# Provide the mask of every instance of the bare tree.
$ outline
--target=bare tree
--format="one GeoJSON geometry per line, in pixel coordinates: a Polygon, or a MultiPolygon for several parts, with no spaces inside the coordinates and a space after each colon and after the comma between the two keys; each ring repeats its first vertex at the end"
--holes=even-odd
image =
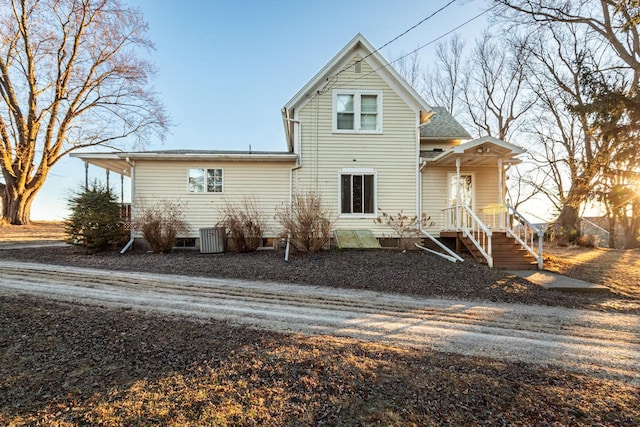
{"type": "Polygon", "coordinates": [[[401,51],[398,55],[390,54],[390,58],[396,57],[397,59],[391,61],[391,63],[398,72],[416,91],[421,92],[420,82],[421,68],[418,51],[411,52],[413,53],[407,54],[401,51]]]}
{"type": "Polygon", "coordinates": [[[154,70],[149,62],[137,55],[137,49],[154,47],[146,37],[147,26],[138,10],[127,8],[118,0],[0,0],[0,166],[5,183],[0,183],[3,221],[12,224],[29,224],[32,201],[44,183],[52,166],[70,151],[93,146],[107,146],[131,138],[141,140],[152,132],[162,136],[168,125],[164,109],[148,86],[154,70]]]}
{"type": "Polygon", "coordinates": [[[529,26],[533,22],[538,25],[555,24],[568,24],[586,27],[601,40],[606,42],[610,46],[621,61],[633,70],[634,76],[631,86],[636,87],[640,79],[640,34],[637,26],[640,20],[640,1],[636,0],[570,0],[559,2],[555,0],[493,0],[506,8],[502,11],[510,10],[517,13],[508,15],[510,19],[515,18],[529,26]]]}
{"type": "Polygon", "coordinates": [[[422,83],[424,88],[423,92],[426,100],[436,106],[440,106],[445,107],[450,114],[455,115],[458,109],[461,109],[461,103],[462,80],[465,72],[464,67],[465,60],[464,55],[464,44],[460,37],[456,34],[445,42],[438,44],[435,51],[436,59],[432,67],[428,67],[423,74],[422,83]]]}
{"type": "Polygon", "coordinates": [[[528,51],[525,47],[527,42],[514,42],[506,38],[498,38],[487,31],[477,40],[469,62],[472,66],[468,67],[465,74],[462,93],[469,118],[479,134],[493,136],[503,140],[510,139],[517,125],[535,103],[535,96],[526,89],[526,67],[528,51]]]}
{"type": "Polygon", "coordinates": [[[591,72],[614,73],[627,72],[630,76],[627,94],[635,93],[640,77],[640,42],[637,25],[637,10],[640,3],[636,0],[571,0],[560,2],[549,0],[494,0],[504,6],[502,11],[509,25],[517,25],[539,43],[531,43],[530,51],[533,59],[532,86],[541,99],[540,108],[536,110],[541,118],[533,128],[533,133],[540,146],[541,164],[545,166],[556,187],[556,195],[552,197],[560,201],[562,205],[556,223],[556,232],[563,240],[579,235],[579,209],[593,195],[593,189],[604,167],[611,162],[616,141],[609,138],[602,138],[595,134],[593,125],[585,108],[589,102],[581,76],[591,72]]]}

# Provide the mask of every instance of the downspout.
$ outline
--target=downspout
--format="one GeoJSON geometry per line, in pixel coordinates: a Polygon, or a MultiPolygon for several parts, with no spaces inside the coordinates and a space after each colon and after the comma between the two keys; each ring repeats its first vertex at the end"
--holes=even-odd
{"type": "MultiPolygon", "coordinates": [[[[124,160],[130,165],[131,185],[131,196],[130,217],[130,221],[132,221],[134,217],[134,211],[135,189],[135,162],[133,161],[127,156],[124,160]]],[[[130,228],[130,239],[120,252],[120,254],[124,254],[128,250],[132,248],[134,241],[134,230],[132,226],[130,228]]]]}
{"type": "Polygon", "coordinates": [[[418,231],[427,237],[443,250],[450,255],[443,254],[425,247],[416,243],[415,245],[419,248],[444,258],[452,262],[460,261],[461,263],[464,259],[447,247],[430,233],[426,231],[422,228],[422,200],[421,196],[422,192],[422,171],[425,166],[426,168],[426,161],[419,163],[418,172],[417,199],[419,203],[418,213],[418,231]]]}
{"type": "MultiPolygon", "coordinates": [[[[498,226],[499,230],[505,230],[505,216],[501,213],[502,209],[502,206],[505,206],[504,193],[504,174],[503,159],[499,157],[498,162],[498,222],[498,226]]],[[[506,207],[505,209],[505,213],[506,215],[506,207]]]]}
{"type": "MultiPolygon", "coordinates": [[[[450,255],[448,255],[432,250],[416,243],[415,244],[417,248],[422,249],[446,259],[452,262],[461,261],[464,259],[447,247],[433,236],[422,228],[422,171],[425,166],[426,168],[427,161],[420,161],[420,133],[419,129],[420,123],[420,118],[418,118],[417,147],[417,167],[416,176],[417,182],[416,187],[417,195],[416,193],[417,208],[416,210],[418,222],[418,231],[424,235],[450,255]]],[[[429,119],[433,115],[433,111],[425,121],[429,119]]]]}
{"type": "MultiPolygon", "coordinates": [[[[294,171],[299,169],[302,167],[301,162],[301,153],[299,149],[300,145],[299,141],[301,137],[301,123],[297,120],[288,118],[284,118],[285,121],[292,122],[295,126],[297,123],[297,127],[294,127],[294,135],[295,143],[294,152],[298,151],[297,155],[296,164],[295,166],[290,168],[289,175],[289,182],[290,186],[289,197],[289,207],[291,210],[293,203],[293,175],[294,171]]],[[[289,259],[290,245],[290,240],[291,236],[289,231],[287,236],[287,240],[285,252],[285,257],[284,259],[287,263],[289,259]]]]}
{"type": "Polygon", "coordinates": [[[460,197],[460,186],[461,170],[460,172],[461,165],[460,156],[456,156],[456,179],[457,183],[456,188],[456,228],[459,232],[462,226],[461,219],[461,213],[460,206],[461,208],[460,197]]]}

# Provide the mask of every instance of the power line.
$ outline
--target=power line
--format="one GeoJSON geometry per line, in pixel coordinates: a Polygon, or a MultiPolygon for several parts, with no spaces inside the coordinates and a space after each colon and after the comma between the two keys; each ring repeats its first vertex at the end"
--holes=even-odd
{"type": "MultiPolygon", "coordinates": [[[[425,44],[420,46],[412,51],[394,60],[389,62],[385,65],[349,81],[343,83],[339,86],[343,88],[345,84],[350,84],[376,72],[380,70],[388,67],[397,62],[418,51],[435,43],[443,38],[465,26],[491,11],[499,5],[497,4],[490,8],[480,13],[461,24],[441,35],[425,44]]],[[[370,53],[367,57],[374,53],[370,53]]],[[[375,51],[376,53],[379,49],[375,51]]],[[[334,84],[332,87],[336,86],[334,84]]]]}
{"type": "Polygon", "coordinates": [[[391,40],[364,57],[363,59],[367,59],[366,58],[381,50],[390,44],[394,42],[414,29],[425,22],[433,17],[437,14],[444,10],[457,0],[451,0],[451,1],[422,20],[405,31],[391,40]]]}
{"type": "MultiPolygon", "coordinates": [[[[365,56],[360,60],[362,61],[373,55],[405,35],[436,15],[444,10],[455,2],[457,0],[450,0],[448,3],[426,17],[417,23],[400,34],[365,56]]],[[[356,64],[351,64],[345,67],[332,76],[327,79],[328,82],[338,77],[342,73],[346,71],[356,64]]]]}

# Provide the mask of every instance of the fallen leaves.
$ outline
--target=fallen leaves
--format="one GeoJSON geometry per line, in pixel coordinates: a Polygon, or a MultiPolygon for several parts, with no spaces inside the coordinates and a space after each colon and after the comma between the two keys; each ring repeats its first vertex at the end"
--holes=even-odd
{"type": "Polygon", "coordinates": [[[636,385],[575,374],[556,369],[434,352],[401,349],[349,339],[276,334],[214,322],[202,322],[123,310],[77,306],[26,297],[0,297],[0,425],[149,425],[377,425],[593,425],[637,425],[640,421],[640,394],[636,385]]]}

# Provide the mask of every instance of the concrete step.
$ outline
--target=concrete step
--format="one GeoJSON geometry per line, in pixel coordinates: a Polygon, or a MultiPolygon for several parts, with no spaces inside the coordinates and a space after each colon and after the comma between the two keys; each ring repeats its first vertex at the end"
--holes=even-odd
{"type": "Polygon", "coordinates": [[[541,286],[546,289],[551,290],[567,292],[605,293],[609,293],[609,288],[603,285],[591,283],[546,271],[538,271],[534,273],[531,273],[527,271],[518,271],[522,269],[510,269],[512,274],[524,278],[533,283],[541,286]]]}
{"type": "Polygon", "coordinates": [[[494,268],[505,270],[537,270],[538,268],[537,262],[524,263],[520,262],[506,262],[501,260],[497,262],[494,258],[494,268]]]}

